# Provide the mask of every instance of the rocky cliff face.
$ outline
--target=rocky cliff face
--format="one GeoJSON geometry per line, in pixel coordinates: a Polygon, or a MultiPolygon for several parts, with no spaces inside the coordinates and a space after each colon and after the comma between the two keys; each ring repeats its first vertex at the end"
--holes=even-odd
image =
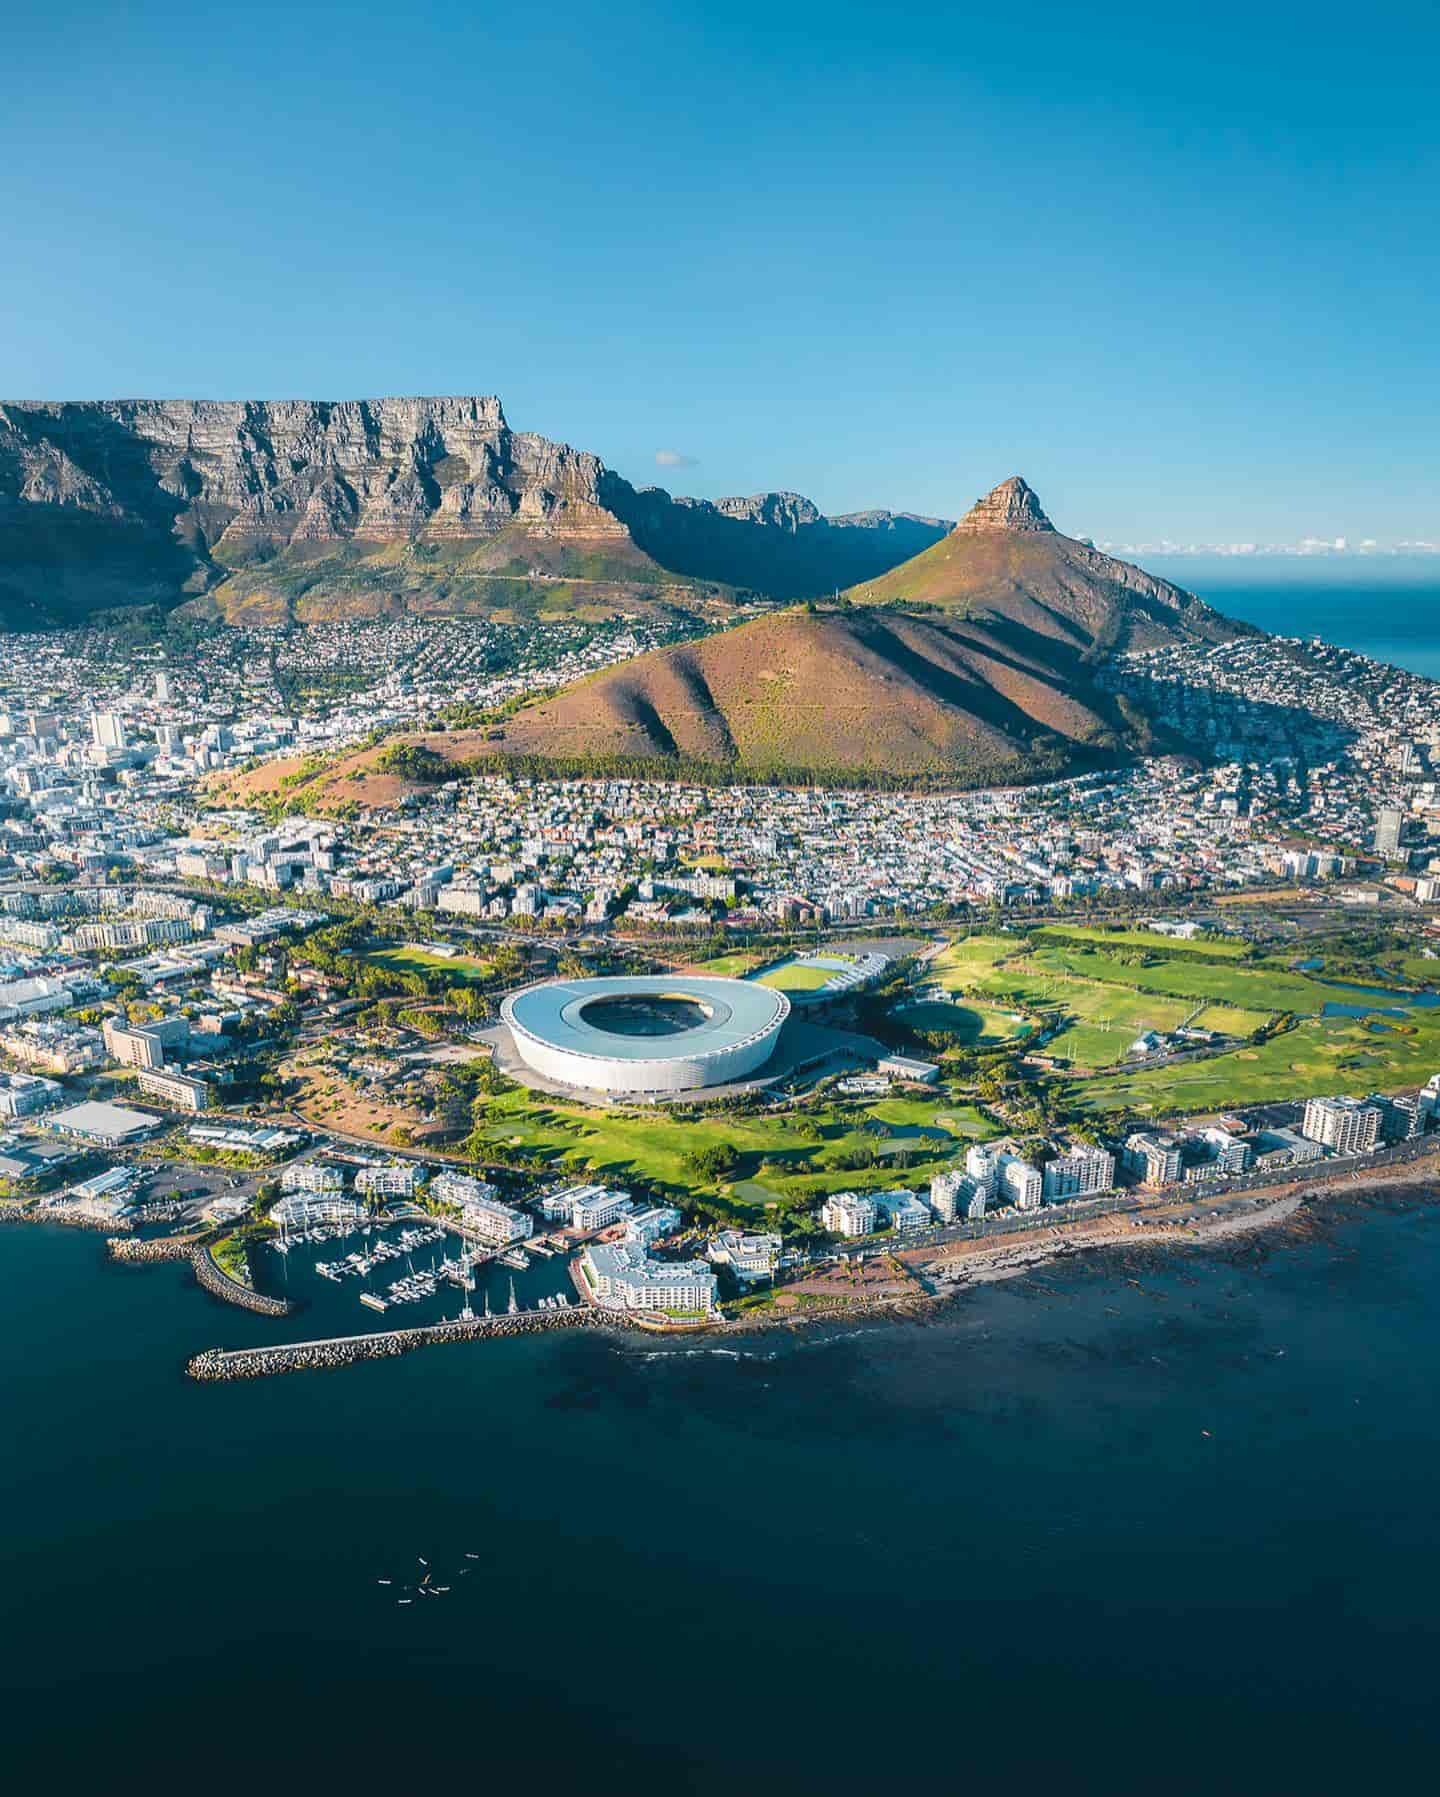
{"type": "MultiPolygon", "coordinates": [[[[872,514],[831,522],[797,494],[768,494],[714,503],[673,499],[659,489],[636,490],[589,453],[510,427],[495,396],[319,402],[112,401],[0,404],[0,623],[12,628],[122,603],[177,601],[222,586],[238,570],[264,562],[272,585],[288,559],[314,569],[345,545],[347,574],[379,545],[446,547],[483,546],[479,561],[466,564],[476,578],[530,571],[549,581],[602,578],[607,587],[664,586],[667,575],[794,598],[887,569],[944,533],[944,524],[872,514]]],[[[337,588],[330,615],[346,604],[337,588]]]]}
{"type": "Polygon", "coordinates": [[[1044,512],[1036,495],[1021,476],[1012,476],[998,485],[987,495],[977,501],[971,509],[954,527],[957,534],[977,534],[992,531],[1024,531],[1053,532],[1054,527],[1044,512]]]}

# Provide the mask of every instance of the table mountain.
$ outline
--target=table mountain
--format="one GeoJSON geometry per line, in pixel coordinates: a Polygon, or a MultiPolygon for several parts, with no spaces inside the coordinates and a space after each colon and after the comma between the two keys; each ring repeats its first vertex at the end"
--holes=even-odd
{"type": "Polygon", "coordinates": [[[509,426],[494,396],[342,401],[169,401],[13,402],[0,405],[0,625],[65,621],[120,604],[197,601],[237,622],[483,609],[575,610],[743,588],[782,599],[835,589],[879,574],[943,536],[946,523],[878,512],[831,520],[795,494],[768,494],[716,502],[676,499],[658,488],[636,489],[591,454],[509,426]]]}

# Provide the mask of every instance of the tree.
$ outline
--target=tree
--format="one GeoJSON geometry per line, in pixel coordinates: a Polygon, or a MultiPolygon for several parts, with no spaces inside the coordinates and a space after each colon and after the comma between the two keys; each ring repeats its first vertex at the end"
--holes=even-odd
{"type": "Polygon", "coordinates": [[[731,1144],[723,1142],[699,1145],[684,1156],[685,1165],[692,1172],[705,1180],[716,1180],[732,1172],[738,1164],[739,1155],[731,1144]]]}

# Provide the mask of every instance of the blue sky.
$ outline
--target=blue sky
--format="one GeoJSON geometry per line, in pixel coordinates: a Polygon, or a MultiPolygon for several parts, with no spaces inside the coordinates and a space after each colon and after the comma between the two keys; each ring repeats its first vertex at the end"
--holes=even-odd
{"type": "Polygon", "coordinates": [[[1440,126],[1433,97],[1440,19],[1434,4],[1083,6],[684,6],[554,0],[542,13],[419,4],[369,15],[353,6],[102,6],[55,0],[6,24],[7,102],[0,114],[0,394],[45,398],[113,395],[312,396],[498,391],[512,423],[591,448],[630,478],[709,495],[789,486],[833,511],[880,504],[952,515],[1007,473],[1023,471],[1061,527],[1119,543],[1440,539],[1435,422],[1440,391],[1440,126]]]}

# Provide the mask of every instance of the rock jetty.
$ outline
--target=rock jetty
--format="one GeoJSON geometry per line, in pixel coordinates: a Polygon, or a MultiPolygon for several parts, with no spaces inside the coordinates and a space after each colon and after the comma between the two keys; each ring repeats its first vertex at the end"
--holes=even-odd
{"type": "Polygon", "coordinates": [[[296,1307],[290,1301],[261,1294],[228,1276],[215,1262],[207,1247],[193,1247],[188,1258],[197,1281],[206,1291],[223,1301],[261,1315],[277,1317],[290,1315],[296,1307]]]}
{"type": "Polygon", "coordinates": [[[566,1310],[539,1312],[534,1311],[324,1340],[232,1350],[208,1349],[193,1357],[186,1369],[191,1377],[203,1381],[229,1381],[259,1378],[288,1372],[337,1369],[365,1360],[398,1356],[423,1347],[576,1328],[616,1328],[618,1319],[610,1313],[574,1307],[566,1310]]]}

